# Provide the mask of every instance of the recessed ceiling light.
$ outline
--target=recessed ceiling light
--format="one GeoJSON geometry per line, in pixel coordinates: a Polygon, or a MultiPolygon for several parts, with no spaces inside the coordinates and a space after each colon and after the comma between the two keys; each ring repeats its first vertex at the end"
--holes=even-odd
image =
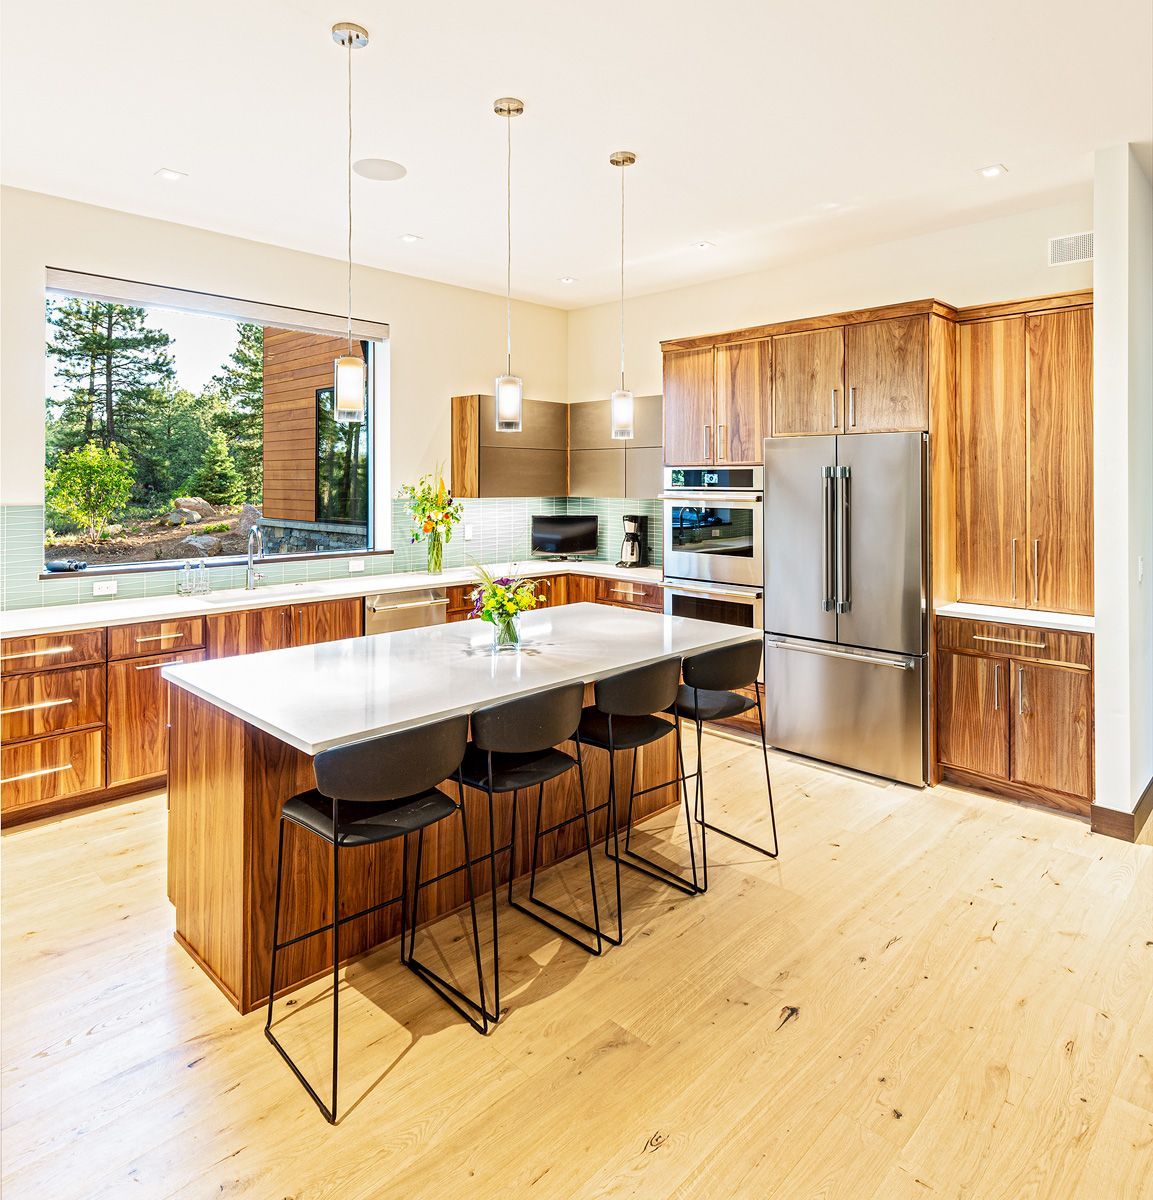
{"type": "Polygon", "coordinates": [[[404,178],[408,171],[403,165],[391,160],[376,158],[365,158],[355,161],[352,168],[357,174],[364,178],[376,181],[394,181],[404,178]]]}
{"type": "Polygon", "coordinates": [[[156,177],[166,181],[173,182],[179,181],[188,177],[188,173],[168,168],[160,168],[154,173],[156,177]]]}
{"type": "Polygon", "coordinates": [[[693,243],[693,247],[699,250],[703,251],[711,249],[715,247],[715,243],[707,240],[701,240],[693,243]]]}
{"type": "Polygon", "coordinates": [[[995,178],[1007,174],[1008,169],[1005,165],[997,163],[989,165],[978,169],[978,173],[985,178],[995,178]]]}
{"type": "Polygon", "coordinates": [[[565,277],[560,277],[559,282],[565,285],[569,285],[573,284],[578,281],[575,277],[567,276],[563,276],[565,277]]]}
{"type": "Polygon", "coordinates": [[[422,236],[411,233],[407,233],[400,235],[399,239],[402,243],[409,244],[414,244],[422,240],[422,236]]]}

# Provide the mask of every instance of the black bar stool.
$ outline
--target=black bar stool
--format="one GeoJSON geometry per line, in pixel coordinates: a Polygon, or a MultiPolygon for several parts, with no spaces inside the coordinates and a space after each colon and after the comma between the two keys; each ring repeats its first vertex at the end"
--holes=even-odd
{"type": "Polygon", "coordinates": [[[466,866],[470,863],[467,829],[462,803],[451,798],[435,786],[454,774],[462,759],[467,737],[468,717],[461,716],[438,723],[324,751],[313,759],[317,788],[286,800],[280,820],[271,964],[265,1034],[331,1124],[336,1122],[338,1085],[340,929],[350,922],[401,902],[401,959],[480,1032],[488,1032],[478,929],[471,869],[466,871],[480,1001],[479,1005],[415,960],[412,953],[419,896],[420,853],[425,828],[459,813],[466,866]],[[332,936],[332,1103],[327,1107],[271,1030],[278,953],[287,947],[331,930],[332,936]],[[332,921],[281,943],[279,933],[286,821],[292,823],[332,845],[332,921]],[[340,860],[342,851],[398,838],[404,838],[401,893],[348,916],[340,916],[340,860]],[[418,836],[416,886],[411,917],[408,910],[408,841],[413,832],[418,836]],[[479,1019],[458,1002],[458,998],[480,1014],[479,1019]],[[410,925],[412,935],[406,952],[405,936],[410,925]]]}
{"type": "Polygon", "coordinates": [[[508,853],[508,903],[590,953],[602,952],[591,836],[580,745],[577,741],[575,758],[555,747],[575,737],[582,713],[584,683],[574,683],[482,709],[472,714],[472,734],[457,776],[464,785],[486,792],[489,809],[489,854],[472,861],[490,860],[493,939],[494,1005],[486,1017],[495,1023],[500,1015],[500,971],[497,904],[497,856],[508,853]],[[594,925],[586,922],[536,897],[540,839],[578,821],[583,821],[594,925]],[[513,889],[517,863],[517,823],[521,791],[536,788],[535,834],[531,856],[528,902],[567,921],[595,938],[591,946],[568,930],[514,899],[513,889]],[[544,784],[575,769],[579,776],[580,812],[542,829],[544,784]],[[494,795],[512,792],[511,834],[505,846],[496,846],[494,795]]]}
{"type": "Polygon", "coordinates": [[[676,701],[681,669],[680,661],[672,658],[602,680],[595,683],[595,705],[584,709],[578,732],[579,743],[606,750],[609,755],[609,782],[607,802],[591,810],[606,808],[605,853],[614,863],[617,910],[617,936],[602,934],[610,944],[620,945],[623,940],[620,871],[621,863],[687,894],[699,893],[692,816],[689,809],[679,722],[663,719],[676,701]],[[636,797],[676,784],[681,783],[689,838],[692,880],[688,880],[631,848],[632,816],[636,797]],[[670,735],[675,736],[679,774],[671,780],[636,791],[637,754],[640,748],[670,735]],[[632,750],[631,777],[624,852],[629,857],[621,858],[615,766],[617,752],[632,750]],[[613,851],[608,850],[611,838],[613,851]]]}
{"type": "Polygon", "coordinates": [[[682,662],[683,681],[672,709],[678,722],[683,718],[695,723],[697,752],[696,770],[684,778],[695,779],[695,817],[701,828],[703,889],[707,890],[708,876],[706,829],[770,858],[777,858],[779,851],[761,697],[756,685],[763,655],[763,643],[758,640],[693,655],[682,662]],[[708,822],[706,818],[702,763],[703,722],[734,717],[755,707],[757,711],[772,832],[772,850],[768,849],[708,822]],[[756,700],[743,695],[736,689],[753,686],[756,700]]]}

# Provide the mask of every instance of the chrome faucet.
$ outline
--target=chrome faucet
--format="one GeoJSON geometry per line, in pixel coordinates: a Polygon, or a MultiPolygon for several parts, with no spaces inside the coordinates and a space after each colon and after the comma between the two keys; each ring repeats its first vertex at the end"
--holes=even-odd
{"type": "Polygon", "coordinates": [[[254,525],[250,530],[248,540],[245,590],[256,590],[257,581],[264,578],[264,575],[255,569],[254,557],[262,559],[264,552],[262,531],[258,525],[254,525]]]}

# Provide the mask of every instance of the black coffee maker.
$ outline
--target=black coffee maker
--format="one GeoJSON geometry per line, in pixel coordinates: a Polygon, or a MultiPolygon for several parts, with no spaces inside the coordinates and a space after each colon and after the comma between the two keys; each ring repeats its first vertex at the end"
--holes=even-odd
{"type": "Polygon", "coordinates": [[[616,566],[624,568],[632,568],[646,565],[647,555],[647,517],[643,515],[624,515],[622,519],[625,532],[621,548],[621,557],[616,566]]]}

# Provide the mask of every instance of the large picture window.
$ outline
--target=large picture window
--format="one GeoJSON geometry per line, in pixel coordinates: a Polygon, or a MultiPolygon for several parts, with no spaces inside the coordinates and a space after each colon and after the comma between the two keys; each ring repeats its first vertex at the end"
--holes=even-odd
{"type": "Polygon", "coordinates": [[[94,566],[123,566],[243,555],[251,527],[260,525],[267,554],[313,554],[372,548],[374,366],[381,338],[357,330],[352,347],[368,364],[364,420],[337,423],[332,410],[333,359],[349,351],[336,319],[277,309],[264,316],[258,306],[137,285],[86,290],[50,286],[46,310],[46,559],[75,558],[94,566]],[[310,320],[330,328],[308,328],[310,320]]]}

